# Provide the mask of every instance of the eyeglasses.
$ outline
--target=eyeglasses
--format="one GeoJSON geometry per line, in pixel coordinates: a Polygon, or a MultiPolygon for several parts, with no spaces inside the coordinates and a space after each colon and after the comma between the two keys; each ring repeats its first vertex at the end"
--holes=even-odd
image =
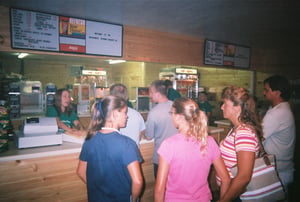
{"type": "Polygon", "coordinates": [[[172,115],[173,114],[175,114],[175,112],[169,111],[168,113],[172,115]]]}

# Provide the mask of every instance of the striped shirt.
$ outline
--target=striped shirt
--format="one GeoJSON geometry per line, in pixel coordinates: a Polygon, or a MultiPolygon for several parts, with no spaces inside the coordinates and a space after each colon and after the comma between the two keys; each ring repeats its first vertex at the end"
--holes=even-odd
{"type": "Polygon", "coordinates": [[[229,131],[229,132],[226,138],[222,141],[220,145],[221,155],[224,161],[226,167],[229,172],[231,178],[233,178],[233,176],[230,171],[230,167],[231,168],[237,164],[237,152],[242,151],[246,151],[255,152],[257,157],[259,149],[259,145],[258,140],[256,136],[256,133],[250,128],[245,125],[241,125],[234,130],[229,131]]]}

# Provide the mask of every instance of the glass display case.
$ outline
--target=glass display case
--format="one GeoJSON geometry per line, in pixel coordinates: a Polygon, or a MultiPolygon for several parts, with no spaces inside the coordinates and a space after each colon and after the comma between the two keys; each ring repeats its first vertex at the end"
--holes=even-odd
{"type": "Polygon", "coordinates": [[[150,111],[151,107],[151,102],[149,92],[149,88],[147,87],[137,87],[136,90],[136,96],[137,94],[136,103],[136,110],[140,112],[146,112],[150,111]]]}

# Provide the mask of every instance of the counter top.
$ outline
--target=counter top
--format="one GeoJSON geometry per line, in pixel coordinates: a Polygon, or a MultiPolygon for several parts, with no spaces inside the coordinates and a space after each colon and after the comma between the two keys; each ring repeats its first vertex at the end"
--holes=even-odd
{"type": "MultiPolygon", "coordinates": [[[[9,141],[9,150],[4,152],[0,153],[0,162],[13,161],[26,159],[37,158],[69,154],[76,153],[80,153],[82,144],[77,143],[65,142],[61,145],[52,146],[48,146],[32,148],[18,149],[13,141],[9,141]]],[[[210,134],[223,132],[225,130],[222,128],[210,126],[209,127],[208,133],[210,134]]],[[[155,140],[150,140],[142,139],[139,144],[144,144],[153,142],[155,140]]]]}
{"type": "MultiPolygon", "coordinates": [[[[69,154],[76,153],[80,153],[82,144],[78,143],[65,142],[61,145],[47,146],[31,148],[18,149],[13,141],[12,141],[10,142],[9,143],[9,150],[0,153],[0,162],[12,161],[19,160],[35,158],[47,157],[52,156],[69,154]]],[[[144,144],[149,143],[154,141],[152,140],[148,140],[145,139],[141,140],[140,144],[144,144]]]]}
{"type": "Polygon", "coordinates": [[[227,126],[231,126],[232,125],[231,121],[230,121],[226,119],[222,120],[218,120],[214,121],[215,124],[226,125],[227,126]]]}
{"type": "Polygon", "coordinates": [[[10,143],[9,141],[9,150],[4,152],[0,153],[0,162],[11,161],[27,159],[45,157],[53,156],[58,155],[62,155],[74,153],[78,152],[78,154],[81,150],[81,144],[75,143],[65,142],[61,145],[51,146],[39,147],[33,148],[17,149],[16,146],[12,140],[10,143]]]}
{"type": "Polygon", "coordinates": [[[208,133],[210,134],[215,133],[219,133],[224,131],[224,128],[216,127],[213,126],[209,126],[208,129],[208,133]]]}

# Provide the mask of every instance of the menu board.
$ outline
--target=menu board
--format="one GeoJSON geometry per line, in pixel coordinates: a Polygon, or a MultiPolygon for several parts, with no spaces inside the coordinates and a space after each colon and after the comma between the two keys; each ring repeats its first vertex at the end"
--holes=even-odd
{"type": "Polygon", "coordinates": [[[15,9],[11,9],[11,24],[12,46],[14,48],[31,49],[53,51],[59,51],[58,30],[58,16],[36,12],[15,9]]]}
{"type": "Polygon", "coordinates": [[[121,25],[105,23],[70,17],[54,15],[50,14],[19,9],[11,8],[11,44],[12,48],[63,52],[87,54],[122,57],[123,30],[123,26],[121,25]]]}
{"type": "Polygon", "coordinates": [[[120,26],[112,26],[109,24],[98,22],[91,21],[87,21],[87,33],[86,44],[87,48],[86,52],[89,54],[97,54],[104,55],[102,54],[111,55],[122,55],[122,35],[119,33],[122,33],[122,27],[120,26]],[[101,50],[99,50],[99,47],[101,47],[101,50]]]}
{"type": "Polygon", "coordinates": [[[86,39],[85,41],[86,35],[86,21],[82,19],[67,17],[60,16],[59,19],[59,26],[60,24],[59,31],[59,43],[60,51],[71,52],[86,53],[86,39]]]}
{"type": "Polygon", "coordinates": [[[207,39],[205,43],[204,58],[204,64],[210,65],[229,66],[234,67],[249,68],[250,64],[250,48],[248,47],[241,46],[214,41],[208,40],[207,39]]]}

